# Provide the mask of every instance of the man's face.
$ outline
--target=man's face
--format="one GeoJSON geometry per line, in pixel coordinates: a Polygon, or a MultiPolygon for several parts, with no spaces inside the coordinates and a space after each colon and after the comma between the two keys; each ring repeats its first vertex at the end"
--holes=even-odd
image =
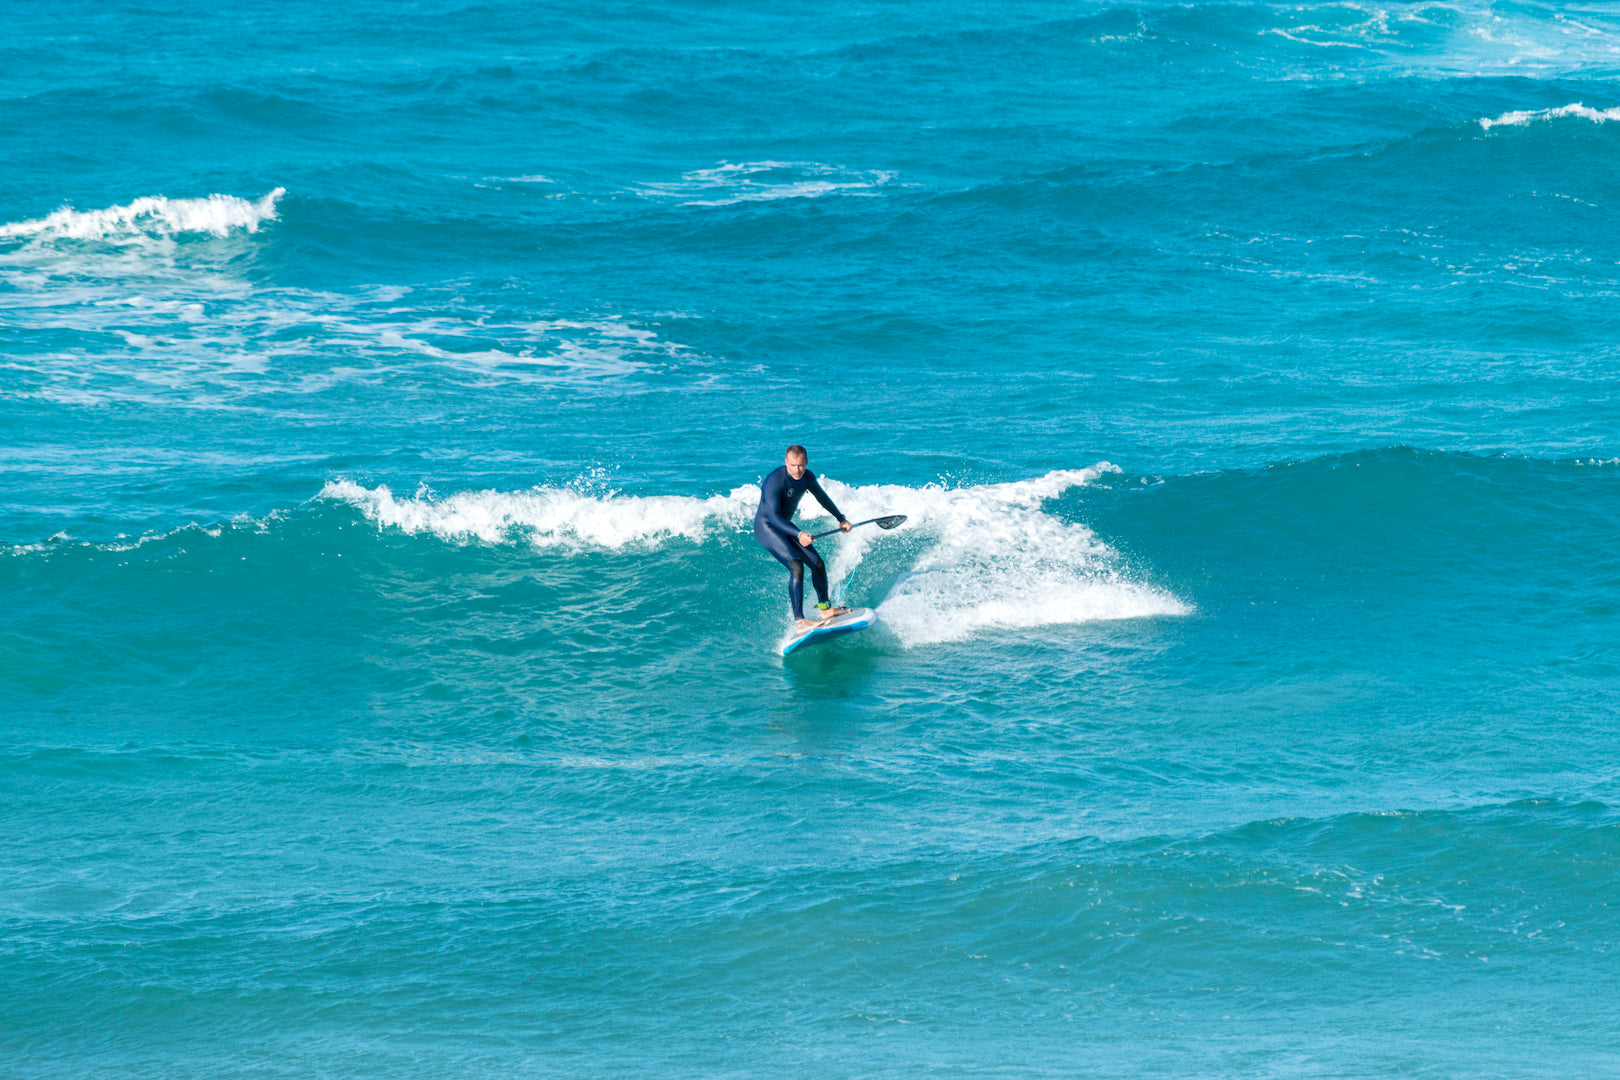
{"type": "Polygon", "coordinates": [[[785,458],[785,466],[790,476],[795,480],[802,479],[807,469],[807,457],[790,455],[785,458]]]}

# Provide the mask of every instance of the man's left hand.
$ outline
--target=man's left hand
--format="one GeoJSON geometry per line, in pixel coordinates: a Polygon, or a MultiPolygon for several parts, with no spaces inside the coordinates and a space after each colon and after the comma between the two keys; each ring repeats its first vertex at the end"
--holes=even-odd
{"type": "Polygon", "coordinates": [[[840,520],[839,524],[840,528],[843,532],[848,532],[852,527],[851,523],[846,520],[840,520]]]}

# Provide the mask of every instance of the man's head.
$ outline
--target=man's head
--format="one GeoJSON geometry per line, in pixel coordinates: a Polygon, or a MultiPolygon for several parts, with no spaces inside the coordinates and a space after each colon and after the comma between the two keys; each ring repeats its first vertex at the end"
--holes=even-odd
{"type": "Polygon", "coordinates": [[[795,444],[790,446],[786,451],[784,463],[791,477],[795,480],[802,479],[807,469],[808,461],[808,453],[803,446],[795,444]]]}

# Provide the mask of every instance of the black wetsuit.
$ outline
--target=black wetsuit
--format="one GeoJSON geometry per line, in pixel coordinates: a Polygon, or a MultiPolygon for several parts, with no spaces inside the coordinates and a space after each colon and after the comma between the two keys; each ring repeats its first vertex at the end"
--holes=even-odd
{"type": "Polygon", "coordinates": [[[798,544],[799,527],[791,520],[804,494],[808,491],[836,520],[843,521],[844,517],[818,483],[814,473],[806,469],[800,480],[793,479],[784,464],[767,476],[762,485],[762,496],[754,521],[754,533],[759,542],[790,570],[789,594],[794,618],[803,619],[803,578],[805,565],[810,567],[813,586],[819,602],[828,603],[828,585],[825,565],[816,549],[798,544]]]}

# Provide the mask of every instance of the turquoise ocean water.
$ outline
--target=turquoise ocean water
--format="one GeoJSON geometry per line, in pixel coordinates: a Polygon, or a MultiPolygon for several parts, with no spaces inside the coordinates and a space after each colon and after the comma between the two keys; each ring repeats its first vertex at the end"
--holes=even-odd
{"type": "Polygon", "coordinates": [[[0,1074],[9,1077],[1564,1077],[1620,1074],[1620,10],[1533,2],[1185,4],[297,2],[177,3],[7,4],[0,80],[0,1074]],[[879,610],[879,628],[782,659],[787,577],[749,533],[758,482],[797,441],[849,515],[909,514],[905,527],[823,541],[838,597],[879,610]]]}

